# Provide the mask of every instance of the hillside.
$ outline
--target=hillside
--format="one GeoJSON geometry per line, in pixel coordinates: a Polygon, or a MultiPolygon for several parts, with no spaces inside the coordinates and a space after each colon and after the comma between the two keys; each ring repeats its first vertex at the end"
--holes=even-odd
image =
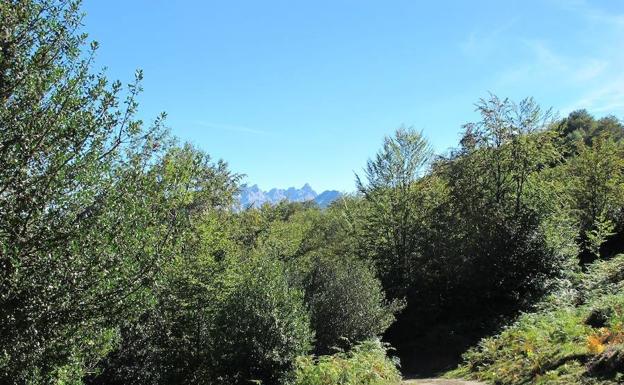
{"type": "Polygon", "coordinates": [[[467,377],[503,385],[538,384],[621,384],[624,378],[624,255],[619,255],[611,260],[596,262],[585,272],[569,278],[558,292],[551,295],[539,306],[543,309],[520,316],[517,321],[497,335],[483,340],[464,355],[465,362],[456,370],[449,373],[449,377],[467,377]]]}

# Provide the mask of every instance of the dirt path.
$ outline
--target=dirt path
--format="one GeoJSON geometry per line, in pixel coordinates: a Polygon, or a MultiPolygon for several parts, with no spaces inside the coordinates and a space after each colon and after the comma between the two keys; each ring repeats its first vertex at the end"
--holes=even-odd
{"type": "Polygon", "coordinates": [[[459,380],[449,379],[419,379],[417,380],[407,380],[402,384],[407,385],[484,385],[483,383],[472,381],[459,380]]]}

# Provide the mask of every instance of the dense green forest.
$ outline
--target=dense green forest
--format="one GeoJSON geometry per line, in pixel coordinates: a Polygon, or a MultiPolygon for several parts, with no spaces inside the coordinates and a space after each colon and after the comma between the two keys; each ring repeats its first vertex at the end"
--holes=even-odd
{"type": "Polygon", "coordinates": [[[423,133],[405,126],[388,135],[354,182],[357,191],[322,209],[311,203],[283,203],[255,208],[236,208],[236,196],[242,175],[193,146],[179,143],[164,128],[164,114],[147,123],[136,118],[142,74],[126,87],[93,70],[96,47],[83,32],[79,2],[47,0],[0,1],[0,383],[113,385],[132,384],[290,384],[294,385],[399,384],[403,375],[440,374],[473,378],[498,384],[613,384],[624,379],[624,257],[617,255],[624,251],[624,124],[614,116],[596,117],[581,109],[561,118],[529,98],[516,102],[490,95],[475,104],[480,120],[465,124],[457,147],[445,154],[434,154],[423,133]]]}

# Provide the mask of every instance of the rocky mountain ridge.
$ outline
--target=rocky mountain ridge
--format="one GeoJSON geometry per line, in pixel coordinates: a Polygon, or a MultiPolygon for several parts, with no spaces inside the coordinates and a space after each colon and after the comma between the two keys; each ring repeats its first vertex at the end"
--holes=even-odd
{"type": "Polygon", "coordinates": [[[263,190],[256,184],[250,186],[246,184],[242,186],[239,195],[239,202],[242,207],[259,207],[266,203],[275,204],[285,200],[291,202],[297,202],[314,201],[321,207],[326,207],[343,194],[336,190],[328,190],[324,191],[319,194],[307,183],[300,188],[291,187],[284,189],[273,188],[267,191],[263,190]]]}

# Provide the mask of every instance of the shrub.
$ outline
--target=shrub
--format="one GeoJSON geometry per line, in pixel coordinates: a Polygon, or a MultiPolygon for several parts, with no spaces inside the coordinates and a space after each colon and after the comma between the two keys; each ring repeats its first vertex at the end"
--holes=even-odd
{"type": "Polygon", "coordinates": [[[291,369],[296,357],[308,353],[313,335],[309,327],[309,317],[303,305],[303,293],[289,286],[281,262],[269,259],[261,258],[243,265],[233,277],[231,287],[222,302],[213,321],[212,336],[215,346],[210,363],[215,377],[225,384],[247,384],[253,380],[259,380],[268,385],[278,383],[291,369]]]}
{"type": "Polygon", "coordinates": [[[310,356],[300,357],[297,361],[297,365],[293,385],[398,385],[401,381],[401,377],[397,367],[397,362],[387,357],[387,346],[376,340],[364,342],[356,346],[348,353],[342,352],[317,358],[310,356]]]}
{"type": "Polygon", "coordinates": [[[209,257],[195,256],[181,259],[171,268],[166,270],[167,276],[159,286],[158,303],[137,322],[122,330],[123,341],[119,349],[109,356],[101,365],[102,374],[88,382],[93,385],[158,385],[181,384],[206,385],[225,384],[229,385],[248,384],[253,380],[260,380],[265,385],[280,383],[286,373],[291,372],[296,357],[309,352],[312,340],[308,316],[303,303],[303,292],[289,286],[282,265],[279,261],[261,258],[246,261],[239,257],[230,257],[217,261],[209,257]]]}
{"type": "Polygon", "coordinates": [[[361,261],[353,260],[343,261],[316,259],[313,264],[304,284],[306,289],[306,302],[309,306],[312,326],[316,334],[316,354],[328,354],[334,346],[346,348],[349,344],[377,337],[383,333],[394,320],[394,314],[401,309],[402,305],[400,301],[387,302],[380,283],[370,268],[361,261]]]}

